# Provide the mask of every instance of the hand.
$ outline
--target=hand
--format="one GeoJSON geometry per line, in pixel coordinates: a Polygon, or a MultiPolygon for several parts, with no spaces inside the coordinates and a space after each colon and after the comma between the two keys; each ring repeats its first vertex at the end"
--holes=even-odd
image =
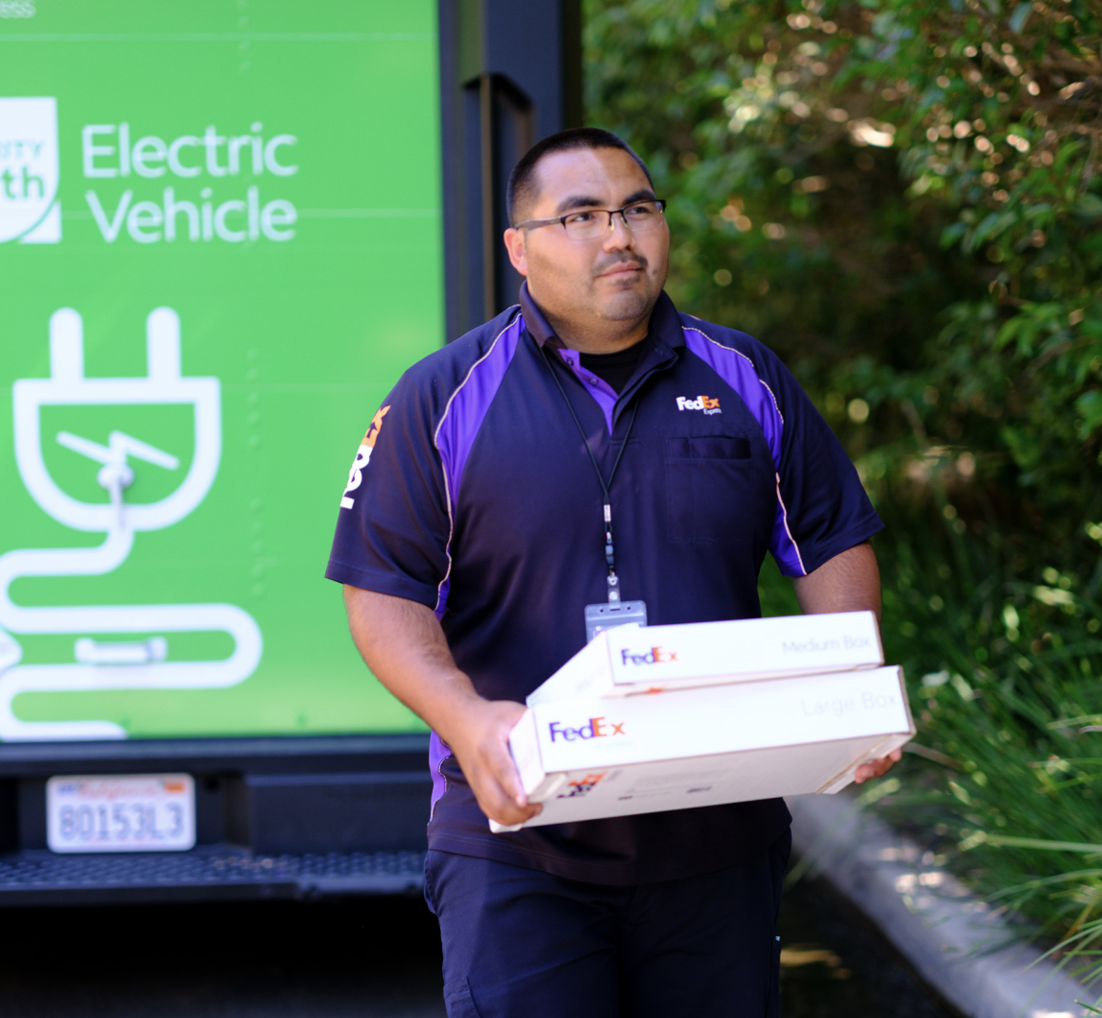
{"type": "Polygon", "coordinates": [[[448,726],[448,742],[485,815],[503,825],[517,825],[540,813],[543,806],[529,803],[510,752],[508,741],[509,734],[525,711],[524,705],[511,701],[489,701],[472,696],[465,704],[461,715],[448,726]]]}
{"type": "Polygon", "coordinates": [[[855,783],[860,784],[867,780],[883,776],[893,765],[901,759],[902,753],[901,749],[896,749],[888,756],[859,766],[856,772],[855,783]]]}

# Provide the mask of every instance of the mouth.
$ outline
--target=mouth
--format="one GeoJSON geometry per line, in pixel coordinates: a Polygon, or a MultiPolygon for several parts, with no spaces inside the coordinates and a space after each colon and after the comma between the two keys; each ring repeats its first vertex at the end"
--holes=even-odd
{"type": "Polygon", "coordinates": [[[615,265],[598,274],[597,278],[603,278],[613,280],[623,280],[643,273],[645,269],[643,265],[634,262],[630,263],[624,262],[615,265]]]}

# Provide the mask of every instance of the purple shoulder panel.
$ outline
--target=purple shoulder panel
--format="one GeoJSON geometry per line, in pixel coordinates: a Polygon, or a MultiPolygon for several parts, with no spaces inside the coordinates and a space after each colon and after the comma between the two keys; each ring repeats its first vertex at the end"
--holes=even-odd
{"type": "Polygon", "coordinates": [[[447,480],[449,500],[454,508],[463,471],[475,438],[515,353],[524,325],[523,319],[518,315],[494,340],[487,351],[471,368],[449,400],[435,434],[435,444],[440,454],[447,480]]]}
{"type": "MultiPolygon", "coordinates": [[[[525,326],[520,314],[497,335],[484,355],[476,361],[449,400],[435,434],[435,444],[441,459],[447,488],[448,510],[453,522],[459,488],[466,463],[475,439],[514,355],[525,326]]],[[[439,587],[436,613],[438,617],[443,615],[449,590],[451,553],[449,536],[448,556],[450,569],[439,587]]]]}
{"type": "Polygon", "coordinates": [[[741,398],[761,428],[771,452],[776,478],[777,505],[771,542],[771,550],[782,572],[790,576],[807,575],[799,549],[790,531],[787,513],[780,486],[781,453],[784,422],[772,390],[759,375],[751,359],[741,352],[716,342],[694,326],[682,326],[687,348],[712,368],[741,398]]]}
{"type": "Polygon", "coordinates": [[[683,327],[687,348],[712,368],[738,394],[759,424],[769,445],[776,472],[780,469],[783,420],[771,389],[760,377],[751,359],[737,350],[718,343],[697,328],[683,327]]]}

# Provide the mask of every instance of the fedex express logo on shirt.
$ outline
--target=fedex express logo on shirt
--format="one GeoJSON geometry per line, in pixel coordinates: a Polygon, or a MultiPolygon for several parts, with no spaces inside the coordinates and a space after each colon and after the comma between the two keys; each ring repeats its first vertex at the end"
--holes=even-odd
{"type": "Polygon", "coordinates": [[[635,653],[627,649],[621,649],[622,664],[645,665],[678,661],[678,652],[670,651],[658,646],[650,648],[644,653],[635,653]]]}
{"type": "Polygon", "coordinates": [[[558,721],[549,722],[549,735],[553,743],[561,739],[567,742],[571,742],[580,739],[586,740],[627,734],[623,731],[625,722],[617,723],[608,721],[604,716],[590,718],[586,724],[577,728],[564,726],[558,721]]]}
{"type": "Polygon", "coordinates": [[[706,415],[717,414],[721,413],[719,398],[700,395],[696,398],[676,397],[676,403],[679,411],[692,410],[701,411],[706,415]]]}
{"type": "Polygon", "coordinates": [[[390,409],[390,405],[380,408],[374,416],[357,452],[355,459],[350,471],[348,481],[340,502],[341,508],[350,509],[354,507],[354,499],[349,497],[349,494],[359,488],[362,482],[362,471],[368,464],[380,431],[383,419],[390,409]]]}

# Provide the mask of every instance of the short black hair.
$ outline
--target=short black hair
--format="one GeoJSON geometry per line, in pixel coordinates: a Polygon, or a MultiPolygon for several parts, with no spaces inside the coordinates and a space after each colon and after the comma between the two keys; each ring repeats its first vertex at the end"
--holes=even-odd
{"type": "Polygon", "coordinates": [[[541,140],[521,158],[511,172],[508,182],[506,196],[508,217],[511,225],[516,224],[518,208],[534,197],[537,192],[537,187],[535,171],[538,163],[544,156],[554,152],[581,149],[615,148],[627,152],[641,169],[653,187],[653,182],[646,164],[621,138],[603,129],[582,127],[564,130],[541,140]]]}

